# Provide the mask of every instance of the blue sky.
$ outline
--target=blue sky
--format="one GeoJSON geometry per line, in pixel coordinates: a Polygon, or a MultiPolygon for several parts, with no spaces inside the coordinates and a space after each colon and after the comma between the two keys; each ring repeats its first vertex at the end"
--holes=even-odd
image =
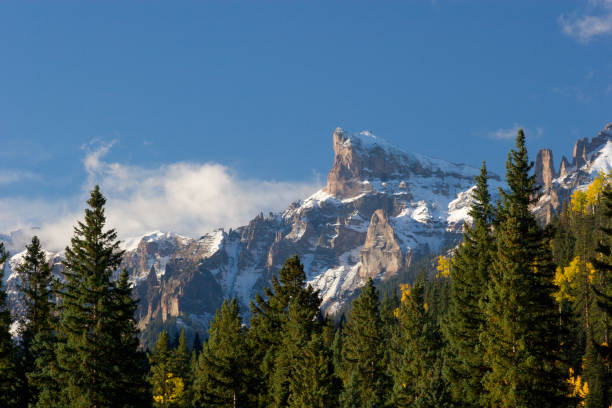
{"type": "MultiPolygon", "coordinates": [[[[225,214],[207,221],[185,221],[203,229],[218,224],[240,224],[257,209],[278,209],[322,183],[332,163],[331,134],[336,125],[352,131],[367,129],[403,149],[477,166],[485,158],[493,170],[501,173],[515,127],[526,127],[531,155],[544,146],[553,149],[558,164],[562,154],[569,155],[577,137],[593,137],[612,117],[612,1],[350,1],[46,2],[0,2],[0,205],[0,231],[44,222],[45,217],[68,217],[93,181],[106,182],[109,198],[139,195],[139,190],[125,179],[152,182],[152,190],[168,192],[161,180],[176,172],[187,178],[211,171],[228,182],[217,188],[223,191],[262,190],[267,197],[248,196],[252,205],[231,209],[238,216],[225,214]]],[[[204,198],[227,208],[231,194],[216,200],[214,191],[204,198]]],[[[192,211],[215,213],[219,208],[206,206],[192,211]]],[[[154,220],[131,228],[155,228],[154,220]]],[[[196,194],[184,198],[184,202],[202,198],[196,194]]]]}

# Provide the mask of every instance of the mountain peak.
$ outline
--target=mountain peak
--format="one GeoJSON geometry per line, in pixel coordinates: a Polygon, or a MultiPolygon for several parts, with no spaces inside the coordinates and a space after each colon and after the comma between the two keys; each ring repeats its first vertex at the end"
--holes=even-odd
{"type": "Polygon", "coordinates": [[[375,181],[386,182],[390,180],[406,180],[415,176],[424,178],[450,176],[472,180],[474,176],[478,174],[478,170],[469,166],[457,164],[412,153],[406,153],[369,131],[362,131],[358,133],[351,133],[339,127],[333,132],[334,163],[328,175],[327,184],[323,191],[340,199],[353,197],[360,194],[368,189],[367,182],[375,181]]]}
{"type": "Polygon", "coordinates": [[[358,133],[350,133],[339,127],[334,132],[334,147],[337,143],[341,143],[346,148],[352,148],[358,150],[371,150],[375,149],[390,150],[399,150],[382,138],[377,136],[368,130],[364,130],[358,133]]]}

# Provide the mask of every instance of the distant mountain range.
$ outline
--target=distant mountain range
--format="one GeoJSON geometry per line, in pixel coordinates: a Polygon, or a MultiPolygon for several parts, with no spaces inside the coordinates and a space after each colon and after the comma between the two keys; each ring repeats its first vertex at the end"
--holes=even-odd
{"type": "MultiPolygon", "coordinates": [[[[402,151],[368,132],[350,133],[338,128],[333,133],[334,161],[325,187],[308,198],[294,203],[281,213],[259,214],[246,225],[235,229],[212,231],[198,238],[185,237],[171,232],[153,232],[124,242],[125,255],[122,266],[128,270],[135,285],[135,294],[139,299],[138,318],[141,329],[170,322],[203,331],[224,298],[237,297],[244,313],[248,314],[250,300],[267,286],[286,258],[297,253],[305,266],[308,282],[321,292],[324,312],[334,314],[342,309],[369,277],[383,281],[393,277],[420,258],[453,246],[460,242],[462,225],[467,221],[474,180],[480,169],[402,151]]],[[[608,172],[612,166],[612,124],[608,124],[595,138],[577,140],[571,162],[564,157],[556,169],[551,150],[542,150],[537,154],[535,172],[543,194],[535,211],[545,223],[575,189],[585,187],[599,171],[608,172]]],[[[4,266],[11,307],[16,314],[21,311],[16,289],[18,280],[13,268],[21,259],[23,253],[16,253],[4,266]]],[[[23,231],[0,236],[13,250],[21,248],[35,231],[23,231]]],[[[62,270],[61,253],[48,253],[48,258],[56,263],[56,274],[62,270]]],[[[492,193],[503,184],[499,176],[493,174],[490,182],[492,193]]]]}

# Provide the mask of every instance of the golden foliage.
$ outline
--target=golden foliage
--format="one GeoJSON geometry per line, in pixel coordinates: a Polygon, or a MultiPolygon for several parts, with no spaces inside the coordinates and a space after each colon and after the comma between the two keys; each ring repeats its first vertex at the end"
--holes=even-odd
{"type": "Polygon", "coordinates": [[[450,264],[451,262],[450,258],[441,255],[438,257],[436,269],[437,271],[436,277],[438,278],[443,277],[449,277],[450,275],[450,264]]]}
{"type": "MultiPolygon", "coordinates": [[[[568,266],[563,268],[557,267],[554,279],[555,285],[559,288],[558,291],[553,294],[556,300],[560,303],[564,300],[575,301],[575,296],[572,294],[575,288],[577,288],[579,283],[579,277],[581,270],[582,261],[580,257],[577,256],[572,260],[568,266]]],[[[595,270],[593,266],[589,261],[586,265],[589,281],[592,282],[595,276],[595,270]]]]}
{"type": "Polygon", "coordinates": [[[571,197],[571,209],[574,213],[581,214],[587,214],[587,197],[585,192],[580,190],[575,190],[571,197]]]}
{"type": "Polygon", "coordinates": [[[166,378],[162,386],[157,389],[158,394],[154,395],[153,398],[155,405],[161,407],[166,407],[178,401],[181,397],[184,391],[184,383],[181,377],[175,377],[173,373],[168,373],[166,378]]]}
{"type": "Polygon", "coordinates": [[[601,171],[589,185],[585,191],[577,190],[572,193],[570,205],[573,212],[580,214],[587,214],[599,201],[605,188],[609,185],[612,175],[612,174],[605,174],[601,171]]]}
{"type": "Polygon", "coordinates": [[[569,370],[569,377],[567,381],[570,387],[570,397],[578,397],[580,400],[579,406],[585,406],[585,400],[589,393],[589,388],[587,382],[583,382],[580,375],[574,376],[574,372],[571,367],[569,370]]]}
{"type": "MultiPolygon", "coordinates": [[[[401,304],[407,304],[410,296],[411,291],[411,287],[410,284],[406,283],[407,284],[400,284],[401,298],[400,300],[401,304]]],[[[394,310],[394,314],[396,318],[399,318],[399,314],[400,312],[399,307],[394,310]]]]}

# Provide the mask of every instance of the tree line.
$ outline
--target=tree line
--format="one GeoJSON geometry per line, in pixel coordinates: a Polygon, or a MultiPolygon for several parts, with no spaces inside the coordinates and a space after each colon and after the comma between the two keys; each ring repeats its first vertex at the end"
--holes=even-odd
{"type": "MultiPolygon", "coordinates": [[[[464,241],[451,253],[438,257],[436,274],[421,273],[415,280],[381,296],[371,278],[360,291],[347,316],[336,323],[322,314],[320,293],[307,284],[303,266],[297,256],[288,259],[268,287],[251,302],[249,323],[243,321],[237,300],[226,300],[211,321],[206,341],[188,348],[184,330],[176,342],[163,330],[152,351],[139,350],[134,313],[136,306],[126,272],[112,280],[122,257],[115,230],[105,230],[104,199],[97,186],[92,192],[83,221],[78,223],[64,262],[65,275],[61,282],[54,279],[38,240],[34,237],[18,270],[26,312],[19,324],[19,341],[13,340],[5,293],[0,289],[0,405],[8,407],[369,407],[611,407],[609,330],[612,300],[612,188],[606,176],[600,175],[586,191],[577,191],[548,227],[538,223],[533,213],[539,194],[521,130],[506,163],[506,189],[500,191],[501,199],[492,203],[485,163],[477,179],[470,214],[472,223],[464,227],[464,241]]],[[[2,248],[2,263],[9,256],[2,248]]]]}

